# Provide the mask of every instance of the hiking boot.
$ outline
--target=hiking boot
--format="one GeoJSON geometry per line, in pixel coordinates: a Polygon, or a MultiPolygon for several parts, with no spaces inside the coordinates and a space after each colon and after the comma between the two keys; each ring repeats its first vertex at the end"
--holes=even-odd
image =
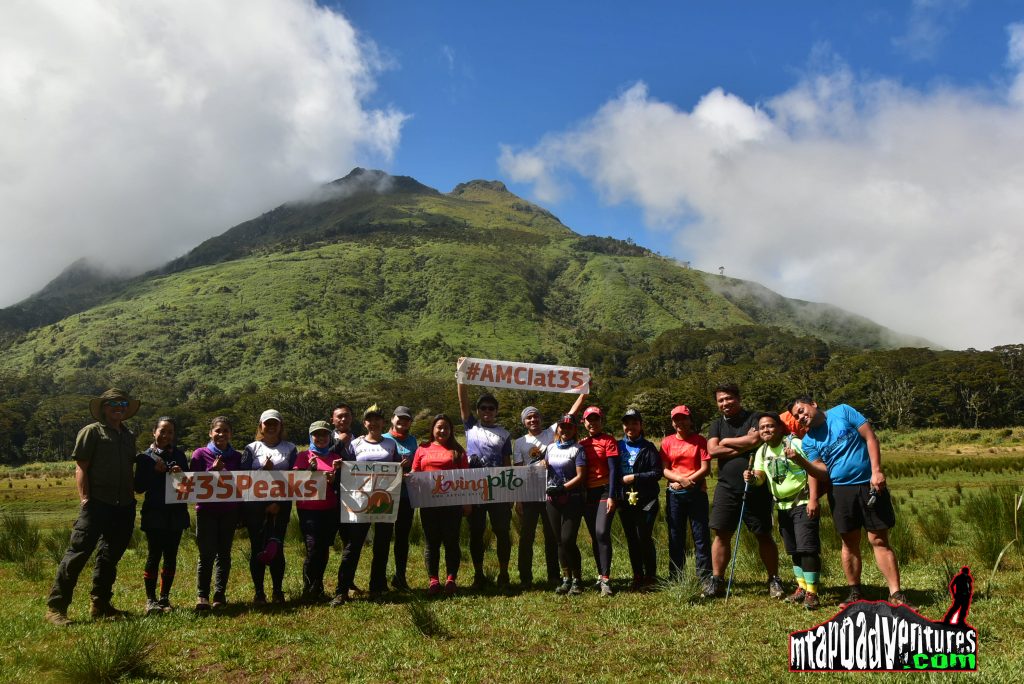
{"type": "Polygon", "coordinates": [[[839,604],[839,610],[842,611],[856,602],[863,600],[863,594],[859,585],[853,585],[849,587],[849,593],[845,600],[839,604]]]}
{"type": "Polygon", "coordinates": [[[449,575],[446,580],[444,587],[444,594],[449,597],[455,595],[457,591],[457,586],[455,576],[449,575]]]}
{"type": "Polygon", "coordinates": [[[710,598],[723,597],[725,594],[725,582],[723,578],[713,576],[705,582],[702,593],[704,598],[710,598]]]}
{"type": "Polygon", "coordinates": [[[431,596],[435,596],[441,593],[442,589],[439,579],[436,577],[431,577],[429,583],[427,593],[431,596]]]}
{"type": "Polygon", "coordinates": [[[394,589],[398,591],[409,591],[410,587],[405,577],[394,576],[391,581],[391,584],[394,589]]]}
{"type": "Polygon", "coordinates": [[[274,590],[272,594],[271,602],[278,605],[286,603],[286,599],[283,591],[279,590],[274,590]]]}
{"type": "Polygon", "coordinates": [[[806,590],[802,587],[798,587],[794,592],[783,600],[788,603],[798,604],[803,603],[807,594],[806,590]]]}
{"type": "Polygon", "coordinates": [[[220,592],[214,594],[212,603],[212,607],[216,609],[221,608],[227,605],[227,602],[225,594],[220,592]]]}
{"type": "Polygon", "coordinates": [[[330,602],[329,605],[333,607],[337,607],[342,606],[347,603],[349,599],[347,593],[348,592],[340,592],[333,597],[330,602]]]}
{"type": "Polygon", "coordinates": [[[820,605],[818,595],[812,592],[805,592],[805,596],[803,602],[803,607],[809,611],[817,610],[820,605]]]}
{"type": "Polygon", "coordinates": [[[602,597],[611,597],[614,593],[607,578],[601,578],[599,581],[599,592],[602,597]]]}
{"type": "Polygon", "coordinates": [[[904,592],[902,590],[894,593],[889,596],[888,602],[895,606],[904,606],[911,609],[917,609],[908,600],[904,592]]]}
{"type": "Polygon", "coordinates": [[[48,608],[45,615],[46,621],[56,626],[67,626],[71,624],[71,621],[68,617],[66,610],[60,610],[52,608],[48,608]]]}
{"type": "Polygon", "coordinates": [[[110,618],[114,619],[123,617],[128,613],[117,609],[112,606],[109,601],[94,600],[91,605],[90,614],[93,619],[99,619],[110,618]]]}
{"type": "Polygon", "coordinates": [[[210,610],[211,606],[209,601],[207,597],[198,597],[195,608],[196,612],[206,612],[210,610]]]}
{"type": "Polygon", "coordinates": [[[563,595],[568,594],[572,586],[573,582],[569,577],[564,577],[558,587],[555,589],[555,593],[559,595],[563,595]]]}
{"type": "Polygon", "coordinates": [[[145,611],[145,615],[151,615],[163,612],[163,609],[157,601],[153,599],[149,599],[146,604],[145,611]]]}
{"type": "Polygon", "coordinates": [[[257,593],[254,597],[253,602],[254,606],[262,607],[267,605],[267,599],[265,593],[257,593]]]}
{"type": "Polygon", "coordinates": [[[568,595],[579,595],[583,593],[582,584],[581,580],[577,578],[572,579],[570,587],[568,591],[568,595]]]}
{"type": "Polygon", "coordinates": [[[774,599],[783,599],[786,595],[786,593],[782,583],[781,578],[777,576],[774,576],[769,579],[768,583],[769,595],[774,599]]]}
{"type": "Polygon", "coordinates": [[[169,612],[173,610],[169,600],[169,596],[163,595],[165,596],[161,596],[157,603],[161,610],[165,612],[169,612]]]}

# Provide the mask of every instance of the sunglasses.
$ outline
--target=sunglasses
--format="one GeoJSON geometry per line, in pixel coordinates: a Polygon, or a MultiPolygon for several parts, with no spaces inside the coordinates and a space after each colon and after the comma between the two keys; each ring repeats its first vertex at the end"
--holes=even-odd
{"type": "Polygon", "coordinates": [[[125,408],[129,405],[129,401],[106,401],[104,405],[111,407],[116,407],[125,408]]]}

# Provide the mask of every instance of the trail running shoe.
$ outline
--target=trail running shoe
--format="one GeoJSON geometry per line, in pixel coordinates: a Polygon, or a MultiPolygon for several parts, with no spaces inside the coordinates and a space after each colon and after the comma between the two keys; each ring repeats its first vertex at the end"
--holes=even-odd
{"type": "Polygon", "coordinates": [[[559,595],[563,595],[568,594],[572,586],[572,580],[568,577],[564,577],[558,587],[555,589],[555,593],[559,595]]]}
{"type": "Polygon", "coordinates": [[[601,597],[609,597],[614,594],[613,590],[607,578],[601,578],[599,581],[599,589],[601,597]]]}
{"type": "Polygon", "coordinates": [[[856,602],[863,600],[863,594],[860,585],[850,585],[848,595],[844,601],[839,604],[840,612],[856,602]]]}
{"type": "Polygon", "coordinates": [[[195,608],[196,612],[206,612],[210,610],[211,606],[209,601],[207,597],[198,597],[195,608]]]}
{"type": "Polygon", "coordinates": [[[444,594],[447,596],[454,596],[457,592],[457,586],[455,576],[449,575],[446,580],[444,587],[444,594]]]}
{"type": "Polygon", "coordinates": [[[158,602],[159,607],[165,612],[169,612],[173,610],[168,596],[161,596],[158,602]]]}
{"type": "Polygon", "coordinates": [[[219,592],[214,594],[212,605],[213,608],[221,608],[227,605],[227,602],[225,594],[219,592]]]}
{"type": "Polygon", "coordinates": [[[163,612],[162,608],[156,600],[151,599],[147,601],[145,609],[145,615],[151,615],[163,612]]]}
{"type": "Polygon", "coordinates": [[[805,596],[803,602],[803,607],[809,611],[817,610],[820,605],[817,594],[812,592],[805,592],[805,596]]]}
{"type": "Polygon", "coordinates": [[[570,595],[579,595],[583,593],[581,582],[578,578],[574,578],[571,583],[568,593],[570,595]]]}
{"type": "Polygon", "coordinates": [[[908,601],[907,597],[903,591],[897,591],[889,596],[888,602],[896,606],[904,606],[912,609],[916,608],[908,601]]]}
{"type": "Polygon", "coordinates": [[[770,596],[775,599],[783,599],[786,595],[786,593],[781,580],[778,576],[772,576],[768,582],[768,587],[770,596]]]}
{"type": "Polygon", "coordinates": [[[785,602],[790,603],[798,604],[803,603],[807,594],[806,590],[802,587],[798,587],[793,593],[785,598],[785,602]]]}
{"type": "Polygon", "coordinates": [[[442,589],[441,585],[437,577],[431,577],[429,583],[427,591],[428,595],[435,596],[441,593],[442,589]]]}
{"type": "Polygon", "coordinates": [[[331,600],[329,605],[333,607],[337,607],[345,605],[349,601],[348,597],[347,592],[342,592],[335,595],[331,600]]]}

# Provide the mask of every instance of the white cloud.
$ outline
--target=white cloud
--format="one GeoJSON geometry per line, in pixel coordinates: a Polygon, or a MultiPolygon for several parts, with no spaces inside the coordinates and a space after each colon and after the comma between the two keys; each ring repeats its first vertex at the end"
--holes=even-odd
{"type": "Polygon", "coordinates": [[[955,23],[958,15],[970,4],[969,0],[914,0],[911,4],[910,14],[906,33],[892,40],[894,46],[915,60],[926,60],[932,58],[955,23]]]}
{"type": "MultiPolygon", "coordinates": [[[[724,263],[730,275],[756,280],[791,296],[834,303],[901,331],[922,335],[946,347],[983,347],[1024,341],[1024,97],[1024,76],[1015,73],[1006,92],[961,91],[949,87],[923,92],[885,81],[860,81],[842,67],[831,73],[811,76],[757,108],[716,88],[689,112],[653,98],[641,83],[612,100],[574,130],[546,136],[534,147],[516,152],[504,149],[500,161],[507,173],[523,165],[530,170],[514,180],[540,180],[543,188],[576,174],[594,186],[608,203],[631,202],[643,209],[649,225],[666,227],[676,233],[676,254],[709,271],[724,263]]],[[[1011,28],[1011,64],[1024,71],[1024,25],[1011,28]]]]}
{"type": "Polygon", "coordinates": [[[389,160],[398,143],[404,115],[392,109],[372,109],[365,104],[381,65],[373,45],[362,40],[344,17],[307,0],[249,0],[245,3],[111,0],[40,0],[30,3],[0,3],[0,223],[3,239],[0,261],[0,305],[7,305],[33,292],[74,259],[84,255],[120,268],[146,269],[178,256],[201,240],[288,199],[304,195],[315,184],[344,175],[359,162],[389,160]]]}

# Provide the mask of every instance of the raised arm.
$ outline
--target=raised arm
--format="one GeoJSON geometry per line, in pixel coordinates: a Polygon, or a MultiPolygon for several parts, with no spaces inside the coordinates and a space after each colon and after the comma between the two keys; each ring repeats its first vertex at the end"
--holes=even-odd
{"type": "Polygon", "coordinates": [[[468,392],[465,385],[457,381],[457,392],[462,422],[465,423],[472,414],[469,407],[468,392]]]}
{"type": "Polygon", "coordinates": [[[575,415],[579,411],[588,395],[584,393],[578,395],[575,401],[572,405],[568,411],[568,415],[575,415]]]}

